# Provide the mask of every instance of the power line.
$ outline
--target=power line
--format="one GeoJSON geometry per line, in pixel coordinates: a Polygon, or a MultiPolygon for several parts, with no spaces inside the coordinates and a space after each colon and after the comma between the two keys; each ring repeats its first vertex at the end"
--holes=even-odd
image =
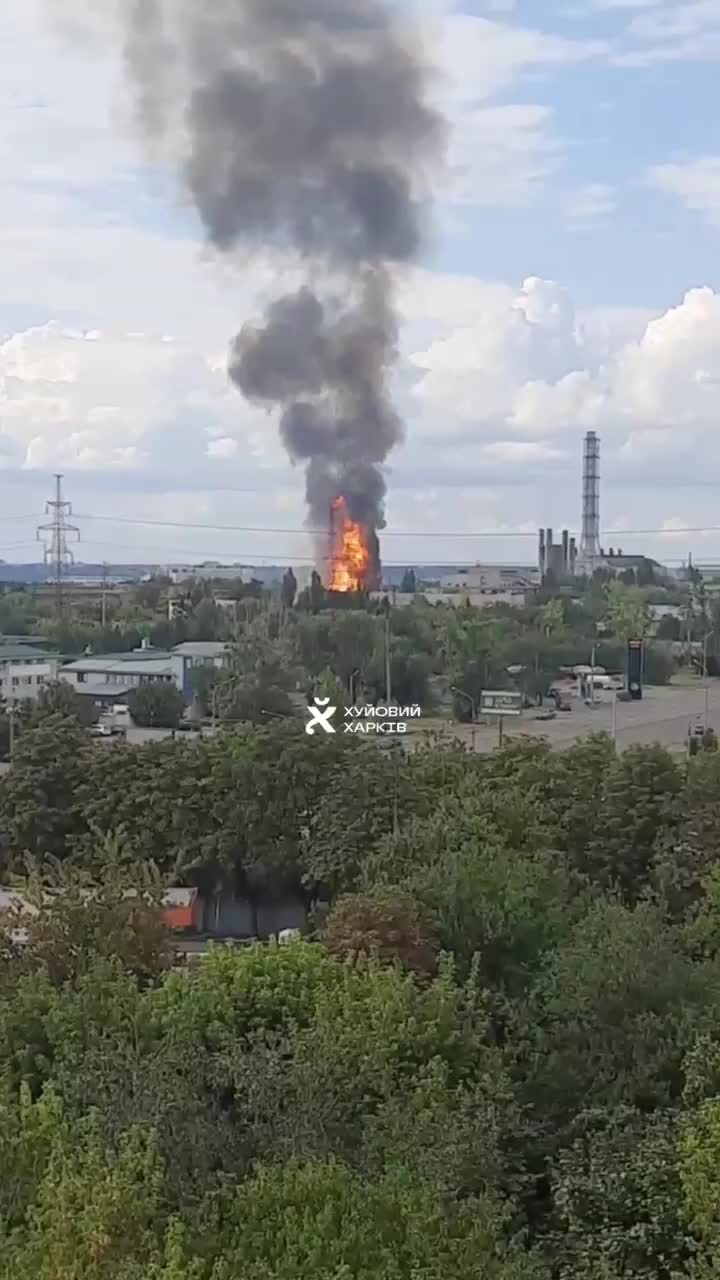
{"type": "MultiPolygon", "coordinates": [[[[140,550],[156,552],[158,557],[152,562],[132,559],[127,563],[155,565],[159,563],[169,563],[173,556],[184,556],[196,558],[200,561],[210,559],[233,559],[249,567],[290,563],[312,565],[324,557],[300,555],[293,551],[286,549],[262,555],[254,551],[239,551],[232,547],[225,546],[221,549],[150,545],[144,544],[141,549],[137,543],[128,544],[94,539],[84,544],[89,555],[94,547],[136,553],[140,550]]],[[[433,561],[422,559],[422,566],[429,568],[473,568],[478,563],[474,560],[451,560],[433,561]]],[[[407,559],[400,561],[383,560],[386,568],[406,568],[408,563],[407,559]]],[[[34,546],[32,541],[0,547],[0,552],[34,546]]],[[[685,557],[663,557],[663,563],[685,565],[685,557]]],[[[527,567],[526,561],[503,561],[510,569],[527,567]]],[[[221,568],[229,566],[220,564],[221,568]]]]}
{"type": "MultiPolygon", "coordinates": [[[[324,535],[328,530],[308,527],[300,528],[258,526],[245,526],[123,517],[78,513],[76,518],[85,520],[139,526],[201,530],[224,532],[260,533],[287,535],[324,535]]],[[[457,539],[474,538],[519,538],[536,540],[538,530],[524,531],[502,530],[464,531],[416,531],[393,529],[380,530],[380,537],[412,537],[457,539]]],[[[720,526],[691,526],[675,529],[665,527],[633,529],[609,529],[601,531],[601,536],[608,538],[660,535],[669,536],[705,533],[720,533],[720,526]]],[[[569,533],[578,533],[571,529],[569,533]]]]}
{"type": "MultiPolygon", "coordinates": [[[[278,566],[284,564],[305,564],[312,565],[323,561],[326,557],[299,555],[288,549],[261,555],[253,551],[238,551],[231,546],[218,549],[149,545],[145,544],[141,550],[159,553],[154,561],[143,561],[131,560],[127,563],[152,565],[170,563],[172,555],[198,558],[199,561],[210,559],[234,559],[235,563],[248,567],[278,566]]],[[[423,559],[416,562],[427,568],[476,568],[478,563],[474,560],[453,560],[431,561],[423,559]]],[[[88,548],[102,548],[121,551],[138,552],[138,545],[94,540],[84,545],[88,548]]],[[[408,559],[400,561],[382,560],[385,568],[408,568],[408,559]]],[[[509,568],[528,568],[526,561],[502,561],[509,568]]],[[[686,559],[681,557],[664,558],[664,564],[685,565],[686,559]]],[[[235,566],[219,564],[220,569],[235,566]]]]}
{"type": "MultiPolygon", "coordinates": [[[[324,535],[326,530],[307,527],[247,526],[201,522],[160,520],[151,518],[112,516],[89,513],[76,513],[75,519],[136,527],[146,527],[176,529],[190,529],[196,531],[246,533],[291,536],[324,535]]],[[[530,539],[534,541],[537,537],[537,530],[455,530],[449,531],[385,529],[380,531],[382,538],[463,539],[530,539]]],[[[713,533],[720,533],[720,526],[690,526],[676,529],[664,527],[629,529],[631,528],[601,530],[601,536],[615,540],[626,537],[651,536],[677,537],[683,535],[713,533]]],[[[33,515],[23,516],[0,517],[0,520],[19,521],[34,519],[33,515]]],[[[76,527],[67,525],[67,533],[78,533],[76,527]]],[[[41,527],[44,531],[52,532],[53,524],[41,527]]],[[[64,503],[68,514],[70,514],[70,504],[64,503]]],[[[48,511],[56,504],[48,503],[48,511]]]]}
{"type": "MultiPolygon", "coordinates": [[[[287,535],[316,535],[321,536],[327,534],[327,529],[254,526],[245,526],[176,521],[105,516],[81,513],[76,517],[85,520],[139,526],[201,530],[224,532],[257,533],[287,535]]],[[[535,531],[524,532],[504,531],[493,532],[463,533],[458,531],[445,533],[435,532],[429,534],[399,530],[384,529],[379,532],[382,537],[442,537],[449,538],[482,537],[510,537],[537,538],[535,531]]]]}
{"type": "MultiPolygon", "coordinates": [[[[260,566],[263,561],[272,566],[282,563],[304,564],[313,565],[327,557],[298,555],[293,551],[280,551],[265,555],[259,555],[255,552],[241,551],[226,547],[221,550],[204,548],[191,548],[172,546],[146,546],[142,549],[159,553],[158,559],[166,564],[172,555],[207,558],[233,557],[247,567],[260,566]]],[[[94,540],[85,546],[138,552],[138,544],[126,544],[94,540]]],[[[423,561],[424,566],[430,568],[440,568],[447,567],[447,561],[431,562],[423,561]]],[[[453,562],[453,567],[474,567],[475,561],[453,562]]],[[[385,561],[386,567],[406,568],[406,562],[393,563],[385,561]]],[[[519,561],[517,567],[522,567],[519,561]]]]}

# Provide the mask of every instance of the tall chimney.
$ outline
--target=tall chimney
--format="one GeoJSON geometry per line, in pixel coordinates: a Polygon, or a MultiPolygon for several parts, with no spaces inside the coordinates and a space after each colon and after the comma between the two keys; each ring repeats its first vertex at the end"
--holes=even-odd
{"type": "Polygon", "coordinates": [[[562,550],[563,572],[567,575],[569,568],[569,533],[567,529],[562,530],[562,550]]]}
{"type": "Polygon", "coordinates": [[[539,531],[538,556],[538,565],[541,575],[545,575],[546,565],[545,532],[542,528],[539,531]]]}
{"type": "Polygon", "coordinates": [[[599,510],[600,492],[600,441],[594,431],[587,431],[584,442],[582,496],[582,521],[580,553],[586,571],[592,575],[597,561],[601,555],[599,536],[600,522],[599,510]]]}

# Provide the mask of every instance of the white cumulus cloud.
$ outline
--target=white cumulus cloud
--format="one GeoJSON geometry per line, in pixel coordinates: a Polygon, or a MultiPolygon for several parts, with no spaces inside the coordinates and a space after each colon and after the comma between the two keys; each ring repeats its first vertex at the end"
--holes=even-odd
{"type": "Polygon", "coordinates": [[[411,393],[424,435],[437,440],[452,422],[455,437],[473,445],[514,436],[567,446],[567,434],[591,428],[601,430],[612,450],[639,451],[646,460],[652,453],[660,465],[672,452],[695,453],[695,470],[702,472],[709,453],[720,459],[716,425],[720,370],[720,295],[709,288],[691,289],[677,306],[644,323],[638,337],[630,339],[620,328],[616,344],[598,344],[591,323],[575,309],[569,295],[556,284],[532,278],[513,296],[489,298],[485,316],[442,335],[410,358],[417,374],[411,393]]]}
{"type": "Polygon", "coordinates": [[[679,162],[670,162],[655,166],[649,172],[648,177],[651,184],[664,191],[679,198],[687,208],[702,215],[714,225],[720,225],[720,155],[707,155],[679,162]]]}

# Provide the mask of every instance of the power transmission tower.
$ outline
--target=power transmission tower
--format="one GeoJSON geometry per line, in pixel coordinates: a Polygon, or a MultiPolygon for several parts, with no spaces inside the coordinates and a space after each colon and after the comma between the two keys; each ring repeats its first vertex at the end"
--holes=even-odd
{"type": "Polygon", "coordinates": [[[61,617],[63,612],[63,581],[66,568],[74,563],[74,558],[68,544],[72,538],[80,539],[79,528],[67,522],[67,517],[72,515],[72,505],[62,499],[62,474],[55,474],[55,498],[46,502],[46,513],[52,517],[48,523],[38,526],[37,533],[38,540],[44,540],[42,535],[49,535],[49,542],[45,541],[45,564],[51,564],[56,593],[57,616],[61,617]]]}

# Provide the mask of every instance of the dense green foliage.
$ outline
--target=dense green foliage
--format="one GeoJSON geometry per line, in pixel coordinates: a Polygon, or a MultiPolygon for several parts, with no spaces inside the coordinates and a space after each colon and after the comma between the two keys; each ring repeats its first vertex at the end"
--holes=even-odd
{"type": "Polygon", "coordinates": [[[183,695],[173,684],[164,682],[145,684],[130,690],[127,700],[129,711],[135,725],[142,727],[174,729],[179,726],[184,711],[185,703],[183,695]]]}
{"type": "Polygon", "coordinates": [[[51,708],[19,737],[14,765],[0,780],[2,880],[20,876],[38,912],[22,924],[7,918],[0,939],[0,1280],[449,1280],[711,1280],[720,1263],[720,754],[708,751],[679,765],[659,747],[635,747],[618,756],[602,735],[555,754],[540,740],[513,740],[493,756],[472,756],[451,740],[405,754],[341,736],[309,739],[293,721],[227,729],[215,739],[96,750],[77,720],[51,708]],[[298,888],[317,904],[304,942],[212,950],[198,966],[172,968],[172,947],[155,905],[168,879],[212,886],[223,880],[257,895],[298,888]]]}

